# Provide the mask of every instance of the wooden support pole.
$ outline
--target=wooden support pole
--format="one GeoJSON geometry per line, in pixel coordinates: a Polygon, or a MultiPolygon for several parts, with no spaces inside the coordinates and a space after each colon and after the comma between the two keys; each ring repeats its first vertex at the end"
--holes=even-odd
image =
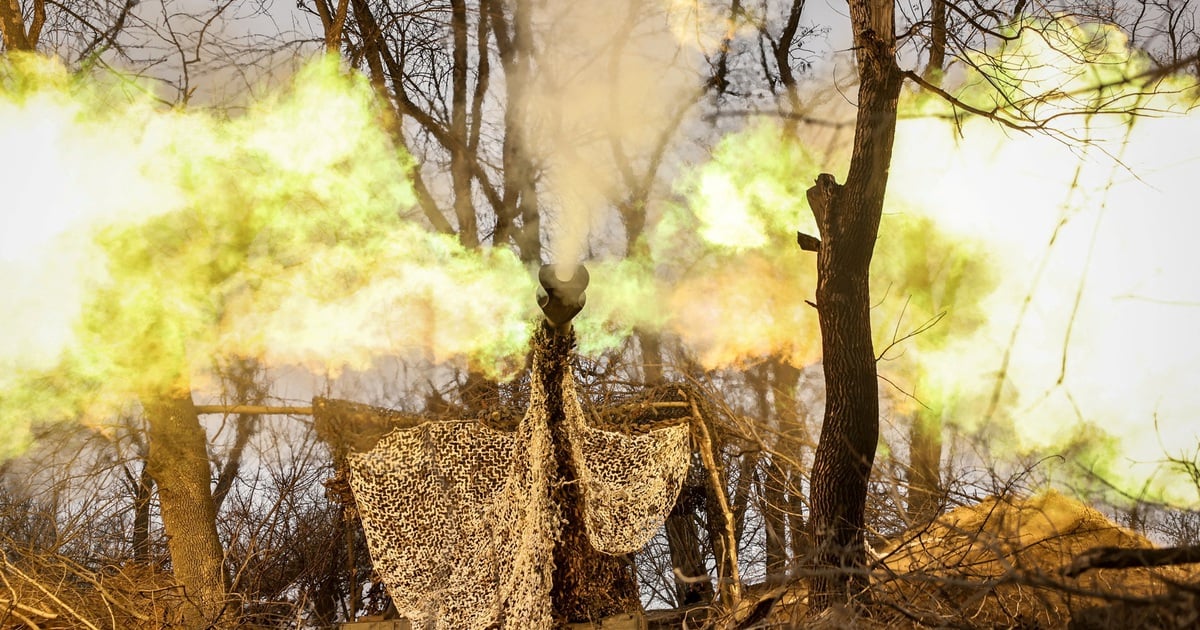
{"type": "Polygon", "coordinates": [[[738,563],[737,542],[735,534],[733,512],[729,504],[720,468],[717,463],[718,446],[715,436],[709,430],[694,401],[689,400],[693,419],[693,427],[697,433],[699,454],[710,479],[710,485],[722,514],[725,543],[722,545],[725,557],[718,560],[719,578],[718,588],[724,596],[726,609],[730,611],[736,610],[741,600],[741,584],[738,563]],[[724,571],[719,570],[724,564],[724,571]]]}

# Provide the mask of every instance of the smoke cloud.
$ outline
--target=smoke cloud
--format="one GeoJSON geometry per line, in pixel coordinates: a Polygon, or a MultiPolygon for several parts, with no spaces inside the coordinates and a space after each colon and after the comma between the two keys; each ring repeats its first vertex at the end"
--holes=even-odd
{"type": "Polygon", "coordinates": [[[30,421],[40,418],[103,418],[131,396],[188,387],[190,375],[204,373],[216,356],[257,356],[271,365],[303,365],[319,372],[369,368],[378,358],[398,355],[440,361],[463,359],[500,377],[520,368],[532,318],[534,286],[522,264],[508,250],[466,251],[453,238],[432,233],[410,217],[412,198],[406,179],[409,158],[397,151],[384,131],[374,93],[365,80],[341,71],[336,60],[318,60],[303,70],[288,89],[257,102],[244,115],[230,120],[199,111],[170,110],[92,77],[73,76],[50,60],[9,54],[0,67],[0,169],[7,183],[0,271],[0,288],[11,300],[0,324],[7,331],[0,348],[0,422],[4,454],[16,451],[27,440],[30,421]]]}
{"type": "Polygon", "coordinates": [[[1169,456],[1194,461],[1200,440],[1191,418],[1200,410],[1200,399],[1189,386],[1200,360],[1200,343],[1192,332],[1199,301],[1185,238],[1200,226],[1192,208],[1189,178],[1198,158],[1169,138],[1200,137],[1200,118],[1194,116],[1136,120],[1132,126],[1095,130],[1095,140],[1118,152],[1122,166],[1096,148],[1079,154],[1054,139],[1042,136],[1010,137],[989,124],[968,123],[960,140],[940,123],[913,120],[900,126],[891,195],[913,200],[911,207],[955,236],[982,243],[1000,282],[983,297],[979,307],[987,318],[976,332],[929,358],[925,370],[939,373],[941,381],[957,381],[976,398],[955,423],[972,430],[997,421],[1012,422],[1015,449],[1050,454],[1088,434],[1110,434],[1120,446],[1114,453],[1093,453],[1082,465],[1094,467],[1122,490],[1193,506],[1198,499],[1194,482],[1160,469],[1158,462],[1169,456]]]}
{"type": "Polygon", "coordinates": [[[589,256],[589,246],[607,247],[602,241],[616,230],[607,214],[612,205],[628,201],[629,191],[641,185],[657,145],[673,135],[674,119],[699,92],[694,56],[682,55],[658,4],[627,0],[613,3],[575,3],[568,10],[548,5],[534,11],[533,19],[540,34],[528,77],[521,89],[525,139],[544,163],[547,196],[547,226],[550,262],[571,265],[589,256]]]}

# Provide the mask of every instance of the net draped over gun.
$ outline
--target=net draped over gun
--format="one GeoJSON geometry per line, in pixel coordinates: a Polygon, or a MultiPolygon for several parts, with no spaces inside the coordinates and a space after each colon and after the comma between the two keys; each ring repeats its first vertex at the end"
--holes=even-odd
{"type": "Polygon", "coordinates": [[[668,516],[688,472],[691,454],[690,427],[685,421],[633,432],[613,431],[589,425],[580,401],[572,367],[574,338],[568,322],[583,305],[586,270],[563,282],[543,269],[541,305],[547,317],[533,337],[529,403],[515,430],[505,431],[476,420],[427,421],[348,443],[349,485],[362,522],[375,569],[386,585],[399,613],[421,628],[553,628],[564,611],[556,609],[556,572],[572,571],[575,559],[556,552],[556,546],[577,542],[583,530],[592,549],[605,555],[634,553],[648,542],[668,516]]]}

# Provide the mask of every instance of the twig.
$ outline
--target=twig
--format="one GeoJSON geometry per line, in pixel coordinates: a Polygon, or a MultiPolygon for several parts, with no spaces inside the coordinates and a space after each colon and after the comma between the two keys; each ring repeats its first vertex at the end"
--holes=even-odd
{"type": "MultiPolygon", "coordinates": [[[[904,335],[897,338],[898,330],[901,320],[898,318],[892,341],[879,354],[876,358],[877,362],[883,360],[887,352],[894,347],[931,329],[935,326],[947,315],[947,311],[942,311],[937,314],[904,335]]],[[[905,306],[907,308],[907,299],[905,306]]]]}

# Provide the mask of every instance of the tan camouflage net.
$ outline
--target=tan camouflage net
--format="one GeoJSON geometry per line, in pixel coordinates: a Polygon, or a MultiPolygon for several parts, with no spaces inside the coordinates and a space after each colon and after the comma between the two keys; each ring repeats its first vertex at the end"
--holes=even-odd
{"type": "Polygon", "coordinates": [[[690,454],[689,427],[683,424],[656,429],[644,434],[632,436],[588,426],[569,375],[564,381],[564,403],[573,459],[579,479],[584,489],[586,529],[591,543],[598,550],[613,555],[636,552],[649,541],[668,516],[687,473],[690,454]]]}
{"type": "MultiPolygon", "coordinates": [[[[376,570],[387,586],[398,611],[421,628],[553,628],[550,592],[553,584],[553,549],[562,521],[559,508],[550,501],[555,471],[545,387],[535,352],[528,411],[515,432],[500,432],[477,422],[430,422],[389,433],[367,452],[350,454],[351,484],[376,570]]],[[[575,467],[583,489],[586,529],[595,549],[612,554],[627,553],[645,546],[665,519],[676,498],[689,466],[689,430],[686,424],[664,427],[634,436],[593,428],[586,423],[570,370],[565,370],[562,385],[565,414],[575,467]]]]}

